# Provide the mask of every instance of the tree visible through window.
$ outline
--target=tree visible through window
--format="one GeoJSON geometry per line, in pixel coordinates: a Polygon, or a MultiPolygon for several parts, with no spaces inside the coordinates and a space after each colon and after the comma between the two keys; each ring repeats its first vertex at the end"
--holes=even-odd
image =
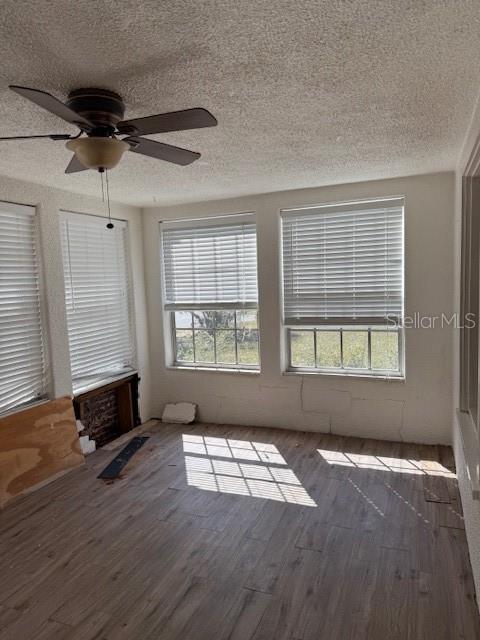
{"type": "Polygon", "coordinates": [[[232,366],[236,365],[245,366],[251,365],[258,366],[259,362],[259,344],[257,314],[256,310],[224,310],[206,311],[196,310],[173,312],[173,317],[175,336],[175,359],[177,363],[214,364],[232,366]]]}
{"type": "Polygon", "coordinates": [[[162,237],[165,298],[165,310],[169,312],[173,343],[173,365],[212,367],[240,369],[259,368],[259,338],[257,314],[256,228],[251,214],[184,222],[163,223],[162,237]]]}

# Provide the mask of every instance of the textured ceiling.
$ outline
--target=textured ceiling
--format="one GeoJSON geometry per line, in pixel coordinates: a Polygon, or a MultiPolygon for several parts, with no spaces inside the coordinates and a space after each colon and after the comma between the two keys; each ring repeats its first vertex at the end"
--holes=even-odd
{"type": "MultiPolygon", "coordinates": [[[[247,194],[452,169],[458,156],[480,86],[480,2],[476,0],[270,0],[188,0],[98,1],[89,0],[2,0],[0,11],[0,136],[70,131],[68,126],[6,89],[9,82],[43,89],[63,99],[70,90],[83,86],[96,86],[119,91],[126,101],[128,118],[198,106],[208,108],[220,121],[217,128],[160,135],[152,138],[200,151],[203,158],[188,167],[180,167],[129,153],[111,175],[111,196],[113,200],[147,206],[237,196],[247,194]]],[[[99,176],[93,172],[68,176],[62,173],[71,155],[60,141],[0,142],[0,174],[93,195],[100,194],[99,176]]]]}

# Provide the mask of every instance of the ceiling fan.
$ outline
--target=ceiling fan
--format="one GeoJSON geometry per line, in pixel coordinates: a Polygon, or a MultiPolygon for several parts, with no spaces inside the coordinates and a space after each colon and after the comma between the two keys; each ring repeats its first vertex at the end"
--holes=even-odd
{"type": "Polygon", "coordinates": [[[147,156],[184,166],[193,162],[200,157],[200,153],[143,138],[146,135],[215,126],[218,120],[208,111],[202,108],[194,108],[128,120],[123,120],[125,106],[121,96],[111,91],[97,88],[80,89],[70,92],[66,105],[47,92],[11,84],[10,89],[65,121],[78,127],[81,131],[75,136],[64,134],[0,137],[0,141],[48,138],[52,140],[67,140],[66,145],[74,154],[64,173],[68,174],[94,168],[101,172],[115,167],[127,150],[147,156]],[[120,139],[116,136],[127,136],[120,139]]]}

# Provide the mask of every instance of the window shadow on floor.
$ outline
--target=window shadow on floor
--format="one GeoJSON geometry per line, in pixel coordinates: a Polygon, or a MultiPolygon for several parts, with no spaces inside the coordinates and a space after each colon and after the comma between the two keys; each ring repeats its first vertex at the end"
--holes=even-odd
{"type": "Polygon", "coordinates": [[[317,507],[316,503],[309,495],[294,472],[289,467],[275,445],[257,442],[183,434],[183,446],[187,481],[188,485],[205,490],[247,496],[312,507],[317,507]]]}

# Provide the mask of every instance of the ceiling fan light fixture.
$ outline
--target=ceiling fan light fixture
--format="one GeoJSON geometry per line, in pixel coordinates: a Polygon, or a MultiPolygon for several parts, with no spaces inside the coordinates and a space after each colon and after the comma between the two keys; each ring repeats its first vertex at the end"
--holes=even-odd
{"type": "Polygon", "coordinates": [[[80,163],[88,169],[113,169],[120,161],[124,152],[129,149],[128,143],[114,138],[94,137],[83,137],[67,141],[66,146],[69,150],[74,152],[80,163]]]}

